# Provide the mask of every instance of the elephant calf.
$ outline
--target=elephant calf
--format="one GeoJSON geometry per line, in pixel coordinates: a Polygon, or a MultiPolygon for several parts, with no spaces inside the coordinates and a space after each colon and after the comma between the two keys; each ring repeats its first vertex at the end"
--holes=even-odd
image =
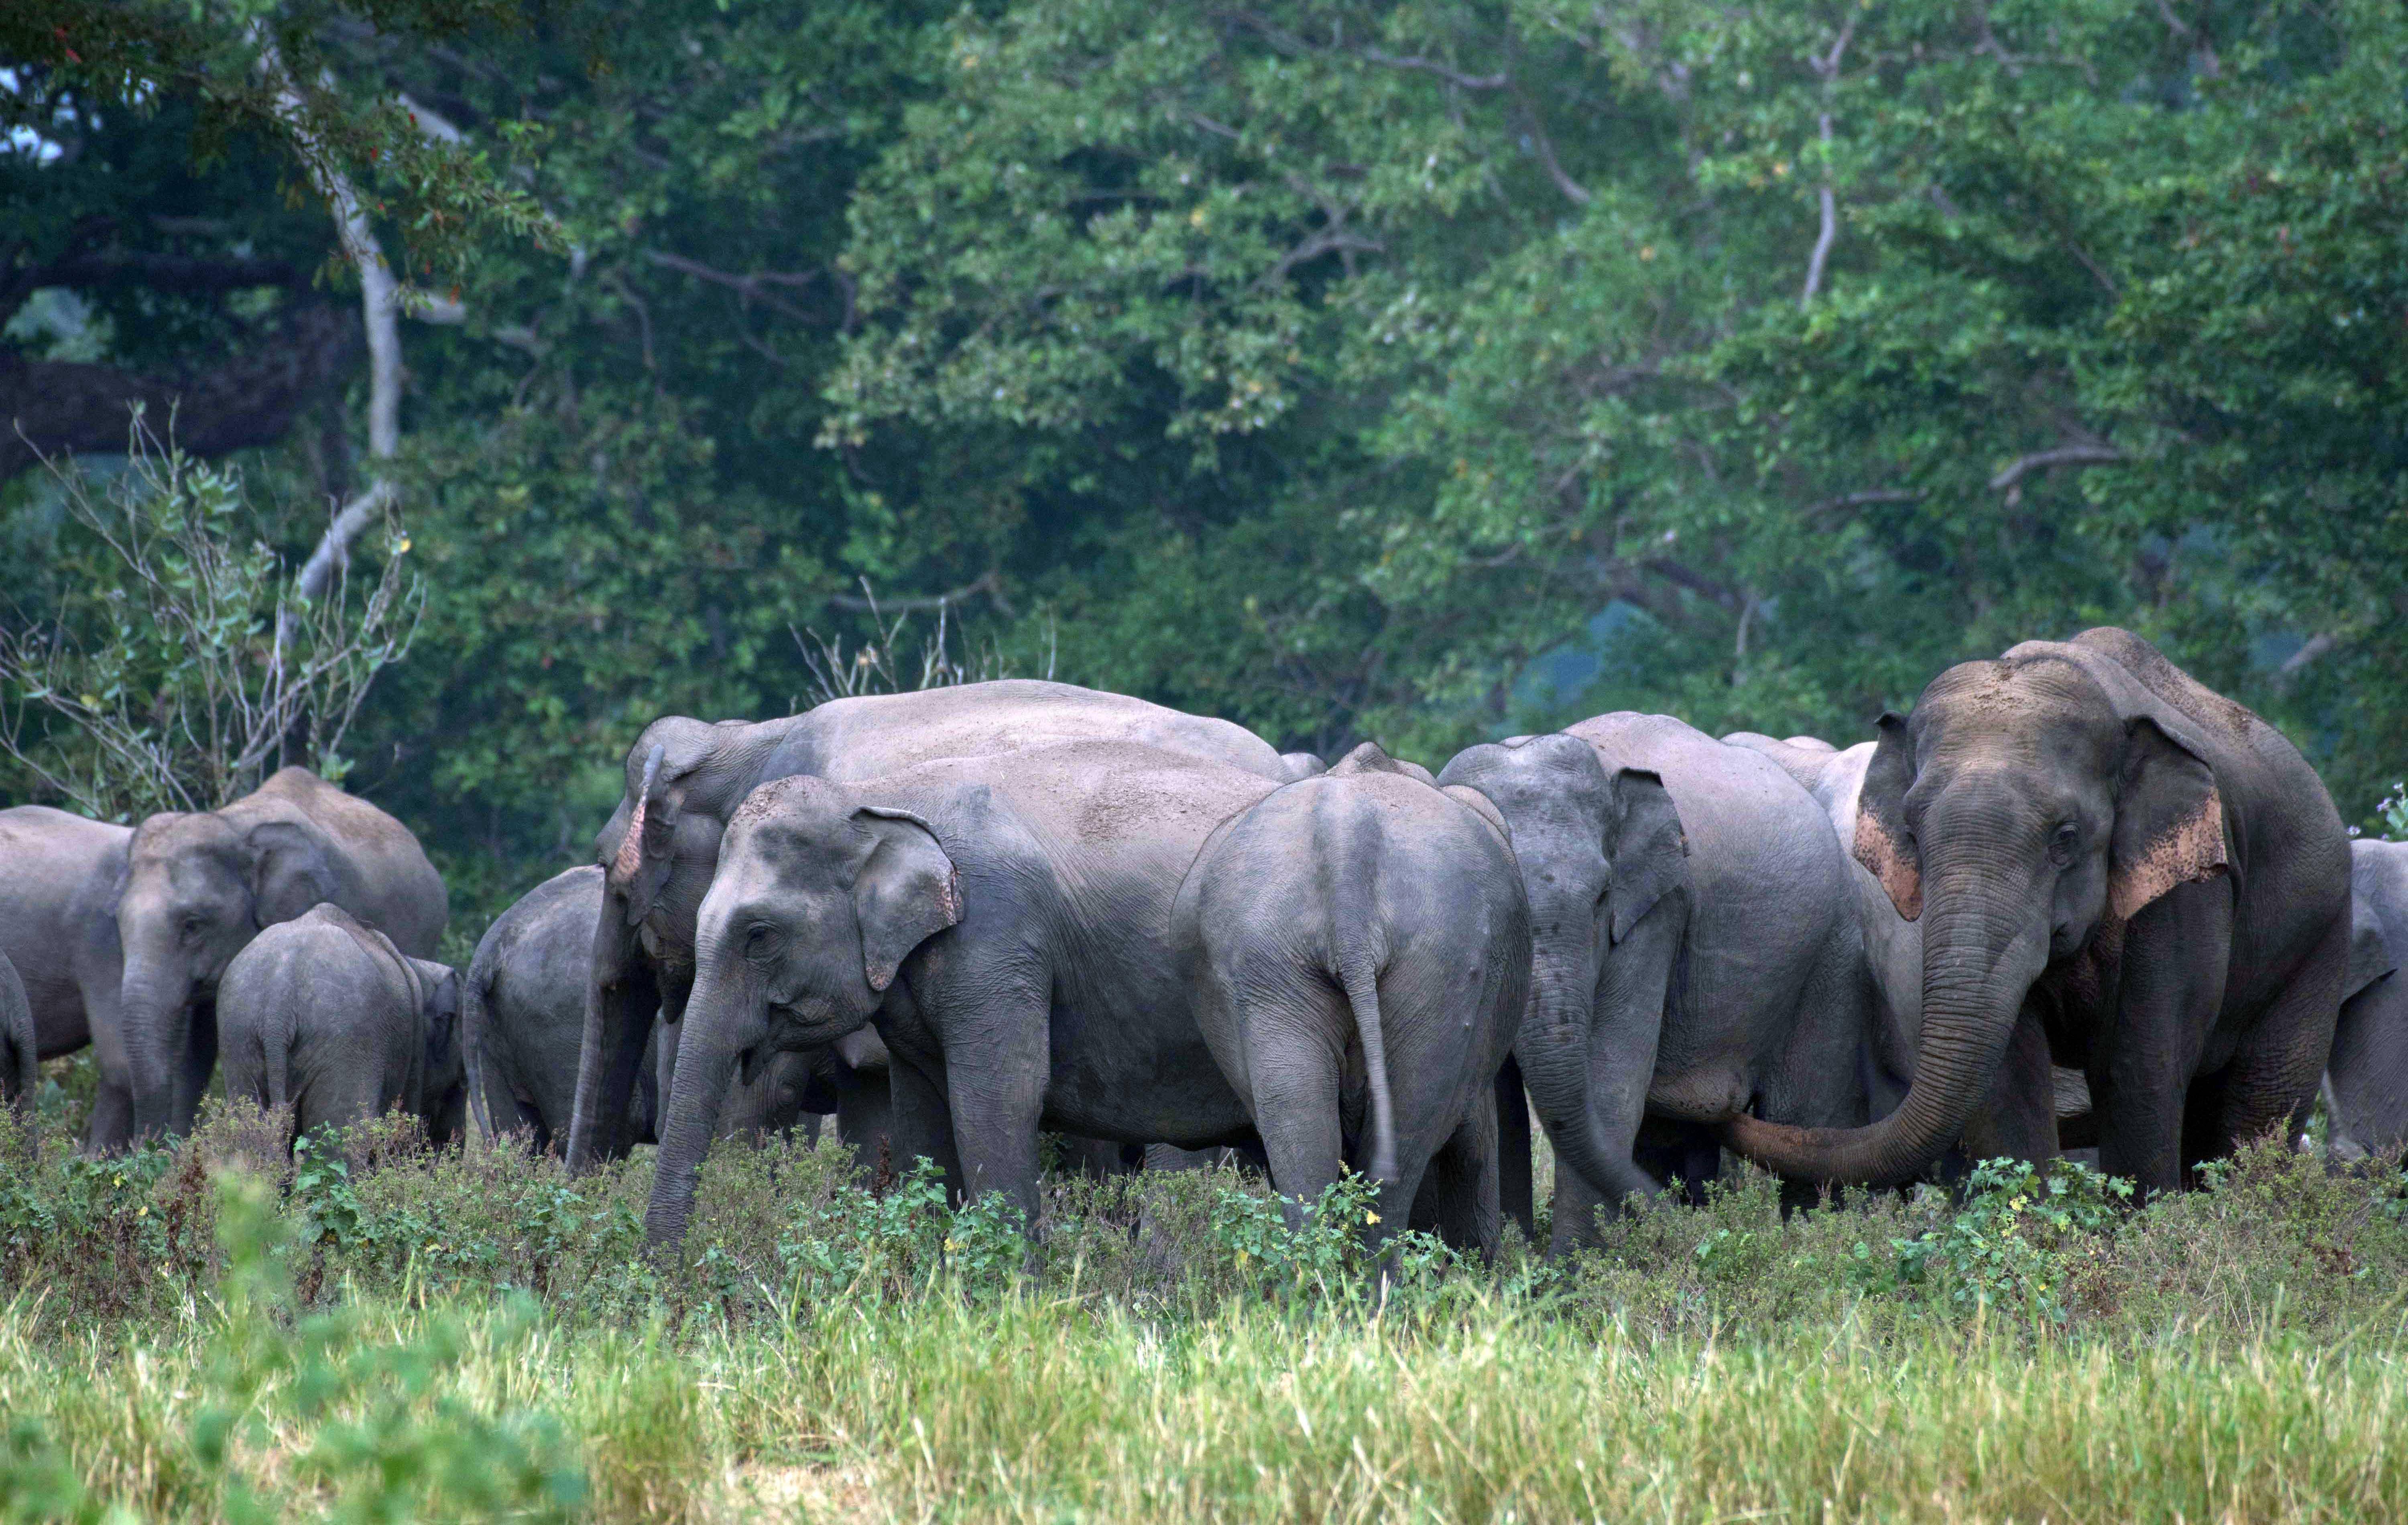
{"type": "Polygon", "coordinates": [[[2330,1156],[2346,1160],[2376,1156],[2396,1159],[2408,1146],[2408,976],[2400,967],[2408,964],[2408,843],[2360,840],[2352,843],[2353,929],[2344,996],[2324,1082],[2330,1156]]]}
{"type": "Polygon", "coordinates": [[[1487,799],[1468,787],[1442,790],[1367,742],[1327,773],[1282,787],[1214,832],[1187,875],[1172,925],[1207,1045],[1254,1117],[1293,1226],[1350,1158],[1382,1185],[1387,1231],[1409,1205],[1413,1228],[1434,1228],[1456,1246],[1494,1254],[1500,1231],[1493,1080],[1514,1043],[1530,976],[1529,909],[1503,819],[1487,799]]]}
{"type": "Polygon", "coordinates": [[[219,1025],[228,1094],[271,1108],[289,1107],[296,1135],[329,1124],[342,1128],[401,1106],[423,1119],[434,1142],[458,1138],[465,1119],[466,1087],[457,1029],[461,1002],[459,979],[449,967],[404,956],[389,939],[333,904],[320,904],[300,917],[265,928],[229,963],[220,986],[219,1025]]]}

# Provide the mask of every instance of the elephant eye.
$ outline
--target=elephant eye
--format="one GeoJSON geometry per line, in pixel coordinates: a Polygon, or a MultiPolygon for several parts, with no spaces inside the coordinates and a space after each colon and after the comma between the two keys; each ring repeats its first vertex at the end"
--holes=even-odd
{"type": "Polygon", "coordinates": [[[2050,857],[2059,868],[2070,864],[2074,854],[2079,835],[2077,826],[2069,822],[2059,826],[2052,837],[2049,845],[2050,857]]]}
{"type": "Polygon", "coordinates": [[[745,956],[749,958],[760,959],[772,957],[779,951],[782,941],[775,928],[764,923],[755,923],[748,929],[745,943],[745,956]]]}

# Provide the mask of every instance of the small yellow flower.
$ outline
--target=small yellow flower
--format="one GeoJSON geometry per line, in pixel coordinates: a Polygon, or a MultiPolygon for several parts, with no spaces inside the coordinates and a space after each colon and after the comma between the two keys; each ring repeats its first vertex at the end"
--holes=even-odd
{"type": "Polygon", "coordinates": [[[1379,1215],[1374,1211],[1366,1210],[1365,1218],[1366,1225],[1377,1225],[1381,1220],[1379,1215]]]}

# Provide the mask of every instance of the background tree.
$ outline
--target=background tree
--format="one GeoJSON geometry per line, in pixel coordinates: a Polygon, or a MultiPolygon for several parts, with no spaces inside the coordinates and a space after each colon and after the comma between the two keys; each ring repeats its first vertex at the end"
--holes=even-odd
{"type": "MultiPolygon", "coordinates": [[[[996,0],[964,9],[788,0],[542,0],[497,13],[279,9],[276,35],[295,80],[327,78],[374,225],[461,322],[411,327],[394,465],[429,601],[415,655],[379,683],[354,731],[358,784],[420,828],[472,905],[581,852],[613,797],[625,741],[655,712],[778,713],[814,692],[798,629],[874,640],[861,578],[894,610],[939,598],[996,661],[1226,714],[1326,753],[1367,734],[1432,761],[1461,742],[1622,706],[1847,741],[1946,663],[2106,619],[2132,625],[2300,739],[2359,820],[2397,774],[2408,695],[2403,93],[2408,24],[2393,7],[2252,0],[1708,5],[1698,0],[1320,0],[1194,9],[1105,0],[996,0]],[[405,201],[419,164],[475,166],[512,199],[405,201]]],[[[274,113],[220,108],[191,68],[160,66],[156,92],[77,128],[79,156],[14,153],[0,170],[8,226],[73,228],[62,208],[108,205],[146,252],[283,263],[237,296],[59,278],[66,243],[22,244],[4,274],[31,287],[0,363],[207,375],[319,302],[336,244],[274,113]],[[202,245],[154,217],[212,219],[202,245]]],[[[367,480],[357,347],[331,358],[249,467],[294,562],[367,480]]],[[[57,510],[21,474],[4,532],[42,569],[57,510]]],[[[50,46],[32,25],[0,36],[15,58],[50,46]]]]}

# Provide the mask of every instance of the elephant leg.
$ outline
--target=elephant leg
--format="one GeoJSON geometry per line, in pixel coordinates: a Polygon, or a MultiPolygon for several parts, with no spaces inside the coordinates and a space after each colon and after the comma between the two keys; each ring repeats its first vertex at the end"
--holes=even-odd
{"type": "Polygon", "coordinates": [[[1969,1158],[1976,1160],[2003,1158],[2039,1164],[2057,1158],[2059,1152],[2056,1116],[2055,1076],[2047,1037],[2037,1007],[2028,1000],[2009,1043],[1989,1098],[1970,1118],[1962,1142],[1969,1158]]]}
{"type": "Polygon", "coordinates": [[[87,1127],[84,1152],[93,1158],[123,1153],[131,1140],[133,1116],[130,1067],[124,1051],[116,989],[86,985],[84,995],[98,1083],[87,1127]]]}
{"type": "Polygon", "coordinates": [[[1483,1086],[1462,1120],[1430,1158],[1411,1213],[1412,1228],[1435,1233],[1452,1248],[1493,1262],[1500,1242],[1503,1218],[1499,1195],[1500,1130],[1497,1119],[1497,1089],[1483,1086]]]}
{"type": "MultiPolygon", "coordinates": [[[[964,1174],[955,1146],[953,1121],[944,1088],[910,1061],[898,1055],[893,1058],[887,1074],[890,1090],[890,1151],[883,1173],[897,1179],[910,1173],[919,1159],[925,1158],[937,1165],[950,1200],[960,1200],[964,1174]]],[[[876,1174],[882,1162],[873,1152],[862,1163],[876,1174]]]]}
{"type": "Polygon", "coordinates": [[[2130,1179],[2145,1193],[2171,1192],[2182,1186],[2184,1109],[2204,1037],[2222,1005],[2232,924],[2232,898],[2228,879],[2181,885],[2142,909],[2125,929],[2116,1010],[2090,1057],[2090,1079],[2100,1140],[2100,1169],[2130,1179]]]}
{"type": "Polygon", "coordinates": [[[953,1043],[945,1056],[945,1085],[966,1201],[974,1201],[992,1192],[1000,1192],[1023,1212],[1025,1223],[1034,1232],[1040,1211],[1039,1145],[1045,1088],[1049,1079],[1047,1007],[1041,995],[995,1022],[982,1040],[953,1043]]]}
{"type": "Polygon", "coordinates": [[[2220,1158],[2264,1134],[2296,1112],[2303,1113],[2311,1102],[2333,1045],[2349,954],[2350,917],[2337,916],[2322,941],[2242,1037],[2223,1073],[2225,1086],[2211,1125],[2215,1157],[2220,1158]]]}
{"type": "Polygon", "coordinates": [[[1494,1105],[1498,1120],[1497,1169],[1500,1213],[1520,1225],[1526,1241],[1535,1240],[1532,1138],[1529,1110],[1518,1062],[1509,1054],[1493,1083],[1494,1105]]]}
{"type": "MultiPolygon", "coordinates": [[[[1340,1175],[1344,1162],[1341,1109],[1343,1057],[1331,1035],[1338,1029],[1336,1013],[1291,1011],[1274,1018],[1259,1007],[1238,1014],[1244,1043],[1244,1070],[1257,1129],[1263,1142],[1273,1185],[1280,1194],[1291,1230],[1302,1226],[1305,1208],[1317,1201],[1340,1175]]],[[[1382,1204],[1388,1213],[1410,1207],[1409,1202],[1382,1204]]]]}

